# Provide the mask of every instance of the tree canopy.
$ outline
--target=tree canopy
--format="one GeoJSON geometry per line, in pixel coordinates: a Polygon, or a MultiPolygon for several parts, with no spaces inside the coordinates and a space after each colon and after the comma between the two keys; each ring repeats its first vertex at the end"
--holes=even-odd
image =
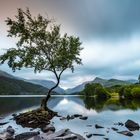
{"type": "Polygon", "coordinates": [[[59,71],[60,72],[64,71],[65,69],[70,68],[73,72],[74,70],[74,64],[81,64],[81,59],[79,56],[82,49],[81,47],[81,43],[79,37],[69,36],[66,33],[63,35],[60,34],[60,25],[56,25],[51,19],[47,18],[45,18],[39,14],[38,15],[37,17],[33,17],[31,14],[29,9],[27,7],[27,11],[23,11],[22,9],[18,9],[18,14],[16,15],[14,20],[8,17],[6,21],[6,22],[9,27],[8,33],[8,37],[16,37],[18,41],[17,42],[16,47],[8,49],[6,53],[0,56],[0,63],[3,64],[7,59],[9,67],[14,71],[18,69],[19,70],[23,67],[30,68],[34,68],[35,73],[36,72],[40,72],[44,70],[47,70],[55,73],[59,71]]]}
{"type": "Polygon", "coordinates": [[[0,64],[2,64],[6,61],[7,62],[9,67],[14,71],[19,70],[24,67],[27,68],[33,68],[35,73],[36,72],[40,72],[45,70],[53,72],[55,75],[57,80],[57,84],[50,90],[52,90],[58,86],[60,79],[61,75],[66,69],[70,69],[74,72],[74,65],[77,64],[82,64],[80,56],[80,53],[82,49],[81,44],[79,37],[72,36],[68,36],[66,32],[64,35],[61,34],[60,29],[60,25],[55,24],[55,23],[52,19],[46,18],[39,14],[35,17],[31,15],[30,11],[27,7],[26,11],[22,10],[23,9],[18,9],[18,14],[16,15],[14,19],[12,19],[8,17],[6,21],[7,25],[9,26],[8,33],[8,37],[15,37],[17,41],[16,46],[7,50],[4,54],[0,56],[0,64]]]}

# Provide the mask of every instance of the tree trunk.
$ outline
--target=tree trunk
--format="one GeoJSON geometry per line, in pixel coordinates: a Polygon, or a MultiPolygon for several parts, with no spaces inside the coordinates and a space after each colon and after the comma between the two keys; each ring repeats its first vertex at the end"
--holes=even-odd
{"type": "Polygon", "coordinates": [[[58,77],[57,82],[57,84],[49,90],[45,98],[42,99],[41,104],[41,108],[45,110],[50,110],[47,106],[48,100],[49,100],[51,96],[51,92],[59,85],[60,79],[58,77]]]}

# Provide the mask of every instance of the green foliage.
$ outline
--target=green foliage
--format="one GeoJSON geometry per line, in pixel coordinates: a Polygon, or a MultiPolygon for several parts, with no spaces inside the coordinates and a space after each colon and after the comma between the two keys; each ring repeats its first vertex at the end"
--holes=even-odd
{"type": "Polygon", "coordinates": [[[85,90],[84,88],[83,93],[86,94],[84,95],[88,97],[91,96],[96,96],[96,98],[104,98],[105,99],[109,97],[109,94],[108,93],[102,85],[98,83],[89,83],[85,85],[85,90]]]}
{"type": "Polygon", "coordinates": [[[122,96],[128,99],[136,98],[140,98],[140,85],[138,84],[131,84],[129,85],[121,86],[119,92],[120,97],[122,97],[122,96]]]}
{"type": "Polygon", "coordinates": [[[66,33],[63,35],[60,34],[60,25],[56,25],[52,20],[44,18],[44,17],[39,14],[37,17],[33,17],[28,9],[25,11],[21,10],[23,9],[18,9],[18,14],[16,15],[14,20],[10,18],[7,18],[6,22],[9,27],[8,33],[8,37],[12,37],[17,38],[17,47],[8,49],[6,53],[0,56],[0,62],[2,65],[5,61],[8,62],[8,66],[14,71],[19,70],[24,67],[27,68],[33,68],[35,73],[36,72],[40,72],[45,70],[53,72],[55,75],[57,80],[57,84],[54,88],[58,86],[61,74],[67,69],[71,69],[73,73],[74,69],[74,64],[81,64],[80,51],[82,50],[81,45],[80,39],[77,37],[72,36],[68,36],[66,33]]]}
{"type": "Polygon", "coordinates": [[[105,98],[103,99],[107,98],[115,96],[115,97],[118,96],[121,98],[129,99],[136,98],[140,98],[140,84],[136,84],[122,85],[116,85],[111,87],[107,87],[105,88],[101,85],[97,83],[97,84],[92,83],[88,83],[87,85],[86,83],[85,89],[80,93],[83,94],[87,97],[92,96],[96,96],[96,98],[105,98]]]}
{"type": "Polygon", "coordinates": [[[136,87],[137,88],[133,88],[131,91],[132,96],[135,98],[140,98],[140,88],[136,87]]]}

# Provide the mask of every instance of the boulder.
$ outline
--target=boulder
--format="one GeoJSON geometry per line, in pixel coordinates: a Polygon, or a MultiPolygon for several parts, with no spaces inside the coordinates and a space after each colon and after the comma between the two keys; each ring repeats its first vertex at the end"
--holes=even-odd
{"type": "Polygon", "coordinates": [[[26,133],[22,133],[20,134],[15,136],[15,140],[27,140],[35,136],[39,135],[39,132],[24,132],[26,133]]]}
{"type": "Polygon", "coordinates": [[[37,136],[33,137],[29,139],[26,140],[85,140],[85,138],[84,138],[78,134],[72,132],[68,129],[63,129],[61,130],[56,132],[52,134],[47,135],[46,133],[43,133],[37,136]]]}
{"type": "Polygon", "coordinates": [[[8,126],[4,131],[0,133],[0,139],[5,140],[12,140],[14,135],[15,131],[12,127],[13,126],[8,126]]]}
{"type": "Polygon", "coordinates": [[[127,120],[125,123],[125,127],[129,129],[131,131],[139,130],[140,127],[139,124],[131,120],[127,120]]]}
{"type": "Polygon", "coordinates": [[[46,127],[41,128],[41,130],[45,133],[49,131],[55,132],[55,127],[53,125],[49,124],[49,125],[44,126],[46,127]]]}

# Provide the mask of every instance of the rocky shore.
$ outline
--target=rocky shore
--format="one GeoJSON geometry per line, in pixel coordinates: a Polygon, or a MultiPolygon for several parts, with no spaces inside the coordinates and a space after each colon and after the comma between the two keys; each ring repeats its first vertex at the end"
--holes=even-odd
{"type": "MultiPolygon", "coordinates": [[[[94,137],[103,137],[101,138],[105,140],[109,140],[109,138],[106,134],[108,133],[112,133],[112,131],[116,132],[116,134],[120,134],[129,137],[131,137],[135,134],[132,132],[140,129],[140,125],[132,120],[127,120],[126,122],[122,123],[123,122],[118,122],[113,124],[113,127],[107,128],[106,127],[99,124],[93,124],[95,125],[89,124],[86,126],[89,127],[97,129],[102,129],[106,130],[106,132],[105,134],[101,133],[94,133],[94,130],[93,133],[85,132],[83,136],[83,133],[82,135],[78,134],[67,128],[65,129],[57,130],[56,132],[56,129],[54,125],[52,123],[44,125],[39,130],[33,129],[29,132],[25,132],[23,133],[17,134],[16,129],[11,126],[10,127],[10,122],[8,127],[4,129],[0,132],[0,140],[79,140],[94,139],[94,137]],[[121,127],[125,130],[119,130],[119,129],[121,127]]],[[[73,114],[75,115],[68,115],[64,117],[65,116],[58,116],[60,121],[70,121],[74,119],[79,119],[85,121],[88,119],[88,118],[89,117],[78,114],[73,114]]],[[[4,126],[8,124],[8,122],[5,122],[1,121],[2,119],[0,121],[0,126],[4,126]]],[[[16,116],[16,114],[13,114],[13,120],[16,116]]]]}

